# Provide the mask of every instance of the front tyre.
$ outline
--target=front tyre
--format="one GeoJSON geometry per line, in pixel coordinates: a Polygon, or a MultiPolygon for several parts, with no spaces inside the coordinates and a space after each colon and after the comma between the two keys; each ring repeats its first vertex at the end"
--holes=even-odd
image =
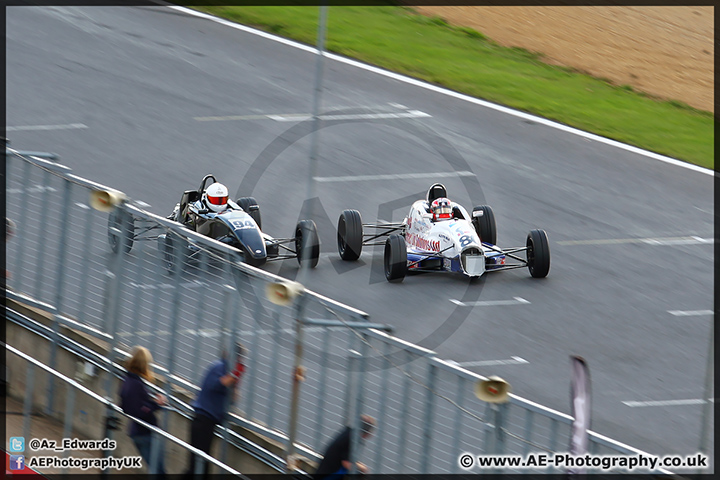
{"type": "Polygon", "coordinates": [[[356,210],[344,210],[338,221],[337,234],[338,251],[342,260],[349,261],[354,261],[359,259],[362,250],[363,232],[362,223],[360,213],[356,210]]]}
{"type": "Polygon", "coordinates": [[[113,252],[117,253],[122,246],[125,254],[131,251],[134,241],[134,219],[129,213],[122,211],[117,208],[110,212],[108,220],[108,237],[109,243],[113,252]]]}
{"type": "Polygon", "coordinates": [[[384,267],[386,279],[390,282],[402,282],[407,273],[407,254],[405,240],[403,236],[398,234],[391,234],[386,240],[384,252],[384,267]]]}
{"type": "Polygon", "coordinates": [[[472,223],[477,233],[480,238],[481,242],[496,245],[497,243],[497,232],[496,223],[493,211],[491,207],[486,205],[473,207],[472,215],[472,223]]]}
{"type": "Polygon", "coordinates": [[[257,225],[260,230],[262,230],[261,212],[258,204],[254,197],[243,197],[237,199],[236,203],[246,212],[251,216],[257,225]]]}
{"type": "Polygon", "coordinates": [[[318,265],[320,247],[316,224],[311,220],[300,220],[296,226],[295,239],[295,246],[298,262],[302,268],[306,262],[310,268],[314,268],[318,265]]]}
{"type": "Polygon", "coordinates": [[[546,232],[540,229],[536,229],[530,231],[527,237],[527,248],[526,252],[527,258],[527,265],[530,273],[533,278],[543,278],[548,275],[550,266],[550,253],[548,240],[546,232]]]}

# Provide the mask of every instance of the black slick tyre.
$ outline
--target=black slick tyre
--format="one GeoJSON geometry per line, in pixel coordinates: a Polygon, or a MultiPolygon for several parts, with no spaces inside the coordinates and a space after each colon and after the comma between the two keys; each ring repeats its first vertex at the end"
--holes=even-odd
{"type": "Polygon", "coordinates": [[[359,259],[362,250],[363,232],[362,222],[360,214],[357,210],[344,210],[338,220],[337,235],[338,251],[342,260],[349,261],[354,261],[359,259]]]}
{"type": "Polygon", "coordinates": [[[160,251],[162,263],[169,275],[174,275],[176,267],[181,273],[185,263],[187,263],[189,256],[187,241],[173,233],[158,235],[158,247],[160,251]]]}
{"type": "Polygon", "coordinates": [[[390,282],[402,282],[407,273],[407,251],[404,236],[397,234],[391,234],[386,241],[384,249],[384,267],[386,279],[390,282]]]}
{"type": "Polygon", "coordinates": [[[108,238],[111,249],[115,254],[122,247],[125,253],[130,253],[134,242],[134,220],[131,215],[115,208],[109,215],[108,222],[108,238]]]}
{"type": "Polygon", "coordinates": [[[526,247],[527,265],[530,273],[533,278],[543,278],[548,275],[550,267],[550,253],[548,240],[546,232],[540,229],[536,229],[530,231],[527,237],[526,247]]]}
{"type": "Polygon", "coordinates": [[[295,239],[295,245],[298,262],[302,267],[306,261],[310,268],[314,268],[318,265],[320,246],[319,239],[315,222],[311,220],[300,220],[296,226],[295,239]]]}
{"type": "Polygon", "coordinates": [[[480,238],[481,242],[496,245],[497,241],[497,232],[496,223],[493,211],[491,207],[486,205],[473,207],[472,222],[477,234],[480,238]],[[477,212],[482,212],[481,214],[477,212]]]}
{"type": "Polygon", "coordinates": [[[262,230],[262,225],[261,214],[259,206],[256,200],[252,197],[242,197],[237,199],[236,203],[246,212],[251,216],[259,228],[262,230]]]}

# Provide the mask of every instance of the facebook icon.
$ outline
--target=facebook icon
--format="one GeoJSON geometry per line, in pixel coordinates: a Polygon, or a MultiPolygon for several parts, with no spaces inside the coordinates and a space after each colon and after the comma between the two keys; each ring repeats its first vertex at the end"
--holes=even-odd
{"type": "Polygon", "coordinates": [[[22,455],[10,455],[10,469],[13,470],[23,470],[25,466],[24,461],[24,456],[22,455]]]}

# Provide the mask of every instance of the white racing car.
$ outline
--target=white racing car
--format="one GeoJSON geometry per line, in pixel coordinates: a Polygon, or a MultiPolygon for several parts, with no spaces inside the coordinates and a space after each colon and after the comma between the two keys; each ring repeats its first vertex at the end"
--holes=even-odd
{"type": "Polygon", "coordinates": [[[524,247],[501,249],[495,245],[497,236],[494,214],[489,206],[475,206],[471,215],[460,205],[448,200],[446,188],[441,184],[434,184],[429,188],[426,199],[413,202],[409,213],[401,223],[363,224],[358,210],[343,210],[338,222],[338,250],[342,260],[353,261],[359,259],[363,246],[384,245],[384,269],[387,280],[391,282],[401,282],[408,272],[458,272],[470,277],[480,277],[486,272],[513,269],[527,266],[532,277],[542,278],[547,276],[550,266],[550,253],[546,231],[539,229],[530,230],[524,247]],[[365,234],[364,229],[373,229],[375,233],[365,234]],[[525,251],[525,260],[517,255],[525,251]]]}

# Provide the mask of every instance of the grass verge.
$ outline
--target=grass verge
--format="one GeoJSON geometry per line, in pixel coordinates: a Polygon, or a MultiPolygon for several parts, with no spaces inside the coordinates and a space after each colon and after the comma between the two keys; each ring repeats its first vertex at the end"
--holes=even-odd
{"type": "MultiPolygon", "coordinates": [[[[470,28],[451,26],[439,17],[428,17],[417,14],[411,8],[390,5],[386,6],[329,6],[326,45],[327,50],[479,98],[504,105],[655,152],[708,168],[714,168],[714,119],[712,113],[694,109],[678,101],[662,101],[636,91],[628,86],[619,86],[572,70],[543,63],[541,55],[523,49],[502,47],[470,28]]],[[[307,6],[193,6],[192,8],[309,44],[315,45],[319,8],[307,6]]]]}

